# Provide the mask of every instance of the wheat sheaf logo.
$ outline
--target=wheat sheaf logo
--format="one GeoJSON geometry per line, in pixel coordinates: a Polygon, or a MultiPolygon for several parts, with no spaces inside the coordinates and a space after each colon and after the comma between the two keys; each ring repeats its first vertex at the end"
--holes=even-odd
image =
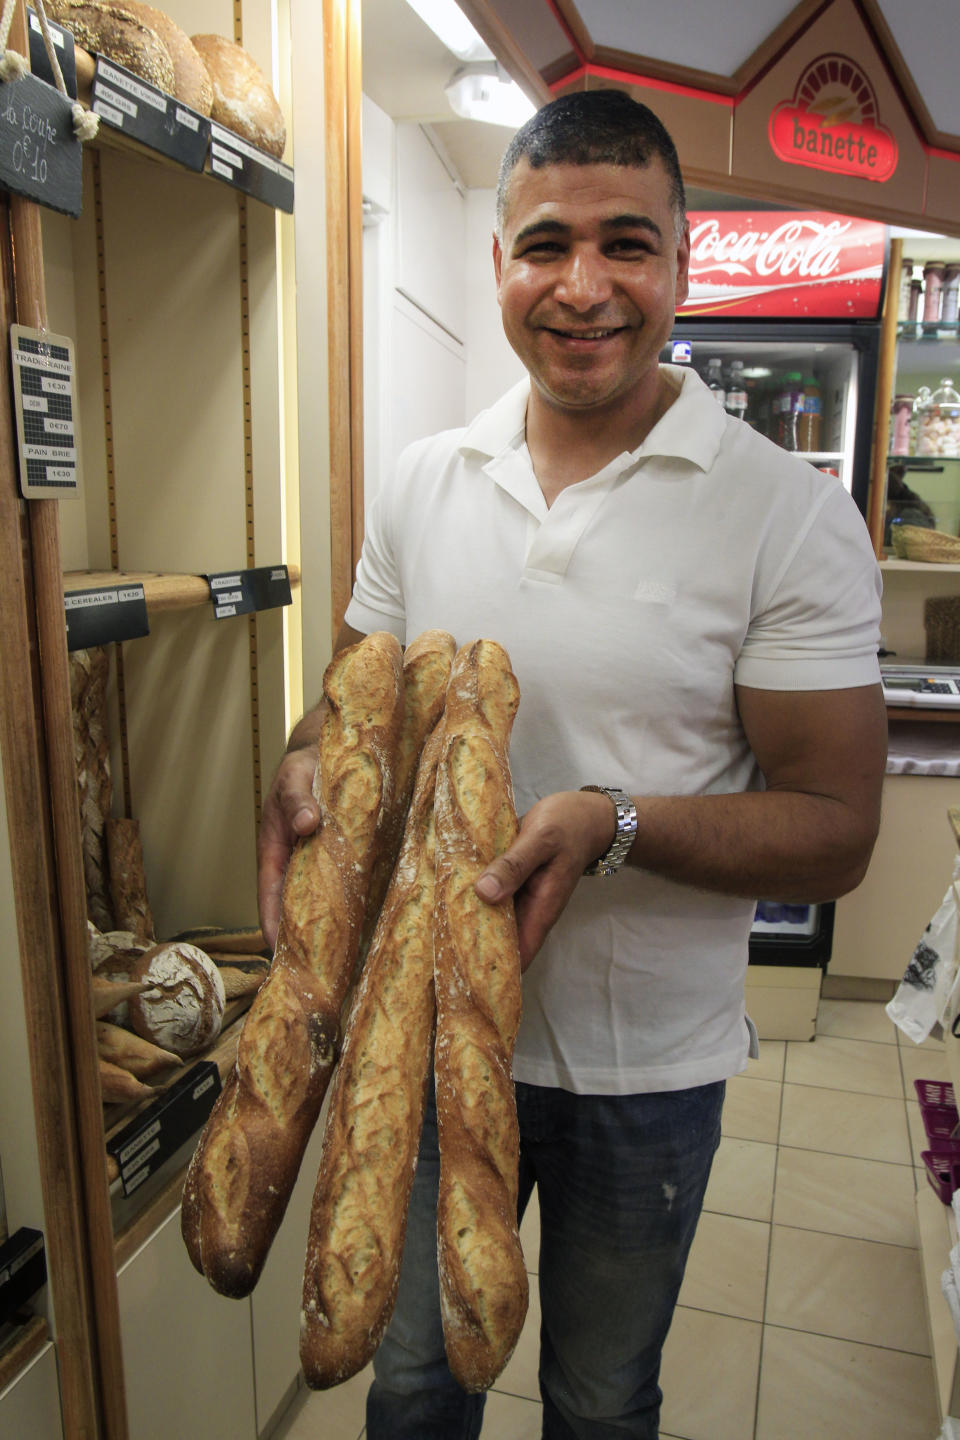
{"type": "Polygon", "coordinates": [[[792,100],[779,103],[769,117],[768,134],[772,150],[784,162],[880,182],[889,181],[898,163],[898,146],[892,133],[881,124],[875,91],[861,67],[847,56],[826,53],[810,63],[802,73],[792,100]]]}

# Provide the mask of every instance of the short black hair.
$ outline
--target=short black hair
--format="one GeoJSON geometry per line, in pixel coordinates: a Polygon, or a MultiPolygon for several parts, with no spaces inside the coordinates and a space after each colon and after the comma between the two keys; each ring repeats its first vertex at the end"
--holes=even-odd
{"type": "Polygon", "coordinates": [[[514,168],[524,159],[535,169],[554,164],[610,164],[642,168],[658,155],[666,169],[678,232],[684,223],[686,207],[685,191],[676,148],[669,133],[654,112],[619,89],[606,89],[568,94],[546,104],[519,129],[510,142],[501,162],[497,188],[497,234],[502,237],[508,185],[514,168]]]}

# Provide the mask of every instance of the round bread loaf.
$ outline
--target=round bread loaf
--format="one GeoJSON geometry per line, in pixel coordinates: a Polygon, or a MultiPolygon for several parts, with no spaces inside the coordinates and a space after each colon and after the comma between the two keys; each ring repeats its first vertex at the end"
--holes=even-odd
{"type": "Polygon", "coordinates": [[[119,951],[144,951],[152,947],[153,941],[144,941],[131,931],[119,930],[101,932],[88,919],[88,952],[92,969],[114,956],[119,951]]]}
{"type": "Polygon", "coordinates": [[[282,157],[286,142],[286,127],[280,107],[264,74],[253,59],[242,47],[220,35],[202,34],[191,36],[192,42],[206,65],[213,89],[211,118],[217,123],[278,159],[282,157]]]}
{"type": "Polygon", "coordinates": [[[185,1058],[212,1044],[220,1032],[226,1000],[224,986],[217,967],[201,949],[188,943],[168,942],[154,947],[137,958],[130,968],[130,980],[151,982],[151,988],[129,1001],[130,1027],[141,1037],[185,1058]]]}
{"type": "Polygon", "coordinates": [[[47,13],[72,33],[77,43],[89,51],[101,54],[167,93],[174,93],[174,65],[166,46],[156,31],[124,5],[108,3],[104,0],[48,0],[47,13]]]}
{"type": "Polygon", "coordinates": [[[203,60],[187,34],[163,12],[150,5],[141,3],[137,0],[119,0],[122,7],[156,33],[167,49],[173,65],[174,83],[171,93],[186,105],[204,116],[209,116],[211,112],[213,92],[209,74],[203,60]]]}

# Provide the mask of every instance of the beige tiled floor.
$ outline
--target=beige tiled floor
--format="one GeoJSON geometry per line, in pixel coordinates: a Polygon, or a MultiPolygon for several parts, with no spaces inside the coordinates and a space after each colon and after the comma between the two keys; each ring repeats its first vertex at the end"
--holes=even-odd
{"type": "MultiPolygon", "coordinates": [[[[913,1198],[925,1138],[913,1087],[914,1078],[947,1079],[942,1045],[915,1046],[900,1037],[879,1003],[822,1001],[815,1042],[761,1042],[761,1058],[729,1083],[721,1145],[664,1358],[662,1440],[931,1440],[939,1427],[920,1272],[913,1198]]],[[[539,1312],[534,1285],[528,1321],[518,1349],[487,1402],[483,1440],[539,1440],[540,1410],[536,1378],[539,1312]]],[[[281,1440],[363,1440],[367,1372],[334,1391],[300,1398],[280,1433],[281,1440]]],[[[525,1254],[537,1255],[536,1211],[523,1224],[525,1254]]]]}

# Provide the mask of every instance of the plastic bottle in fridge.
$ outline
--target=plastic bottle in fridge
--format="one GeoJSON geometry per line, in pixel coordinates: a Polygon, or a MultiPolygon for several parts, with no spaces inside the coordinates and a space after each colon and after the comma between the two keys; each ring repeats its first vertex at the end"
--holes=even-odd
{"type": "Polygon", "coordinates": [[[797,449],[802,452],[811,453],[821,450],[822,406],[821,388],[814,376],[806,376],[803,381],[801,406],[797,415],[797,449]]]}
{"type": "Polygon", "coordinates": [[[803,398],[802,375],[798,372],[790,372],[785,376],[779,397],[779,411],[778,442],[785,450],[796,451],[798,447],[797,421],[799,412],[802,408],[803,398]]]}
{"type": "Polygon", "coordinates": [[[748,395],[745,381],[743,376],[744,364],[742,360],[735,359],[731,362],[727,378],[725,404],[726,410],[732,415],[740,419],[746,419],[748,404],[748,395]]]}
{"type": "Polygon", "coordinates": [[[708,362],[706,380],[707,385],[720,405],[724,406],[726,396],[722,373],[722,360],[718,358],[711,358],[708,362]]]}

